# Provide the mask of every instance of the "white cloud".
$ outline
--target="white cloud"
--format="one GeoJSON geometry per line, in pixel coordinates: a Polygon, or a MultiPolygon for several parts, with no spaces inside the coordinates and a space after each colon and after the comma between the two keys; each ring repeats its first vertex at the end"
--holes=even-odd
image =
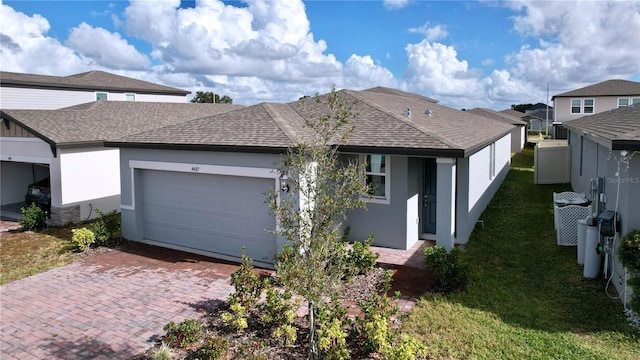
{"type": "Polygon", "coordinates": [[[613,78],[625,78],[640,72],[640,58],[638,52],[640,42],[640,3],[635,1],[604,2],[606,1],[562,2],[517,1],[506,5],[522,14],[513,17],[514,29],[525,37],[541,38],[537,47],[525,46],[507,58],[512,67],[511,71],[516,76],[538,84],[552,83],[552,87],[569,89],[613,78]]]}
{"type": "Polygon", "coordinates": [[[321,77],[340,75],[342,65],[333,55],[324,53],[328,46],[323,40],[315,41],[305,11],[304,4],[300,1],[275,2],[264,0],[249,3],[247,8],[232,7],[216,0],[198,1],[195,8],[178,9],[179,0],[158,2],[134,1],[125,9],[125,19],[128,33],[148,41],[154,49],[152,56],[166,64],[174,72],[193,72],[205,74],[223,74],[233,76],[252,76],[278,81],[308,82],[321,77]]]}
{"type": "Polygon", "coordinates": [[[384,6],[389,9],[400,9],[406,7],[410,2],[410,0],[383,0],[384,6]]]}
{"type": "Polygon", "coordinates": [[[447,37],[448,33],[445,26],[441,25],[437,25],[429,28],[429,22],[427,22],[420,27],[414,28],[409,28],[408,31],[412,33],[417,33],[425,35],[425,39],[430,42],[443,39],[447,37]]]}
{"type": "Polygon", "coordinates": [[[39,14],[28,16],[6,5],[0,5],[0,16],[2,23],[0,30],[1,41],[0,46],[2,57],[2,71],[25,72],[44,74],[69,74],[86,70],[88,63],[75,54],[71,49],[65,47],[57,40],[46,35],[50,28],[49,22],[39,14]]]}
{"type": "Polygon", "coordinates": [[[488,58],[483,60],[482,59],[481,64],[484,66],[490,66],[494,65],[495,62],[496,61],[490,58],[488,58]]]}
{"type": "Polygon", "coordinates": [[[92,60],[98,65],[126,70],[141,70],[148,66],[150,62],[146,56],[140,53],[131,45],[117,33],[112,33],[102,28],[94,28],[84,22],[78,26],[72,29],[68,38],[65,44],[83,56],[92,60]]]}
{"type": "Polygon", "coordinates": [[[373,59],[369,56],[359,56],[353,53],[345,64],[342,76],[342,82],[335,84],[341,87],[353,89],[363,89],[378,86],[397,87],[398,83],[391,72],[387,69],[374,63],[373,59]]]}

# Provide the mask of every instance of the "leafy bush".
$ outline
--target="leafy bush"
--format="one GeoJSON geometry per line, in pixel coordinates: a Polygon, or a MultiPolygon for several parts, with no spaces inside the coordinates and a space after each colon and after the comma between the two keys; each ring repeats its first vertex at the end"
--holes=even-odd
{"type": "Polygon", "coordinates": [[[640,314],[640,231],[634,229],[628,233],[622,238],[621,243],[618,249],[618,256],[621,263],[627,268],[631,275],[631,278],[627,280],[628,285],[632,287],[633,291],[633,296],[631,304],[633,310],[638,314],[640,314]]]}
{"type": "Polygon", "coordinates": [[[224,312],[221,314],[221,318],[225,324],[230,324],[233,329],[237,331],[242,331],[248,327],[248,313],[247,308],[240,303],[237,298],[231,297],[229,301],[230,301],[230,312],[224,312]]]}
{"type": "Polygon", "coordinates": [[[640,231],[634,229],[628,233],[622,238],[620,246],[618,250],[618,256],[621,263],[631,271],[640,271],[640,231]]]}
{"type": "Polygon", "coordinates": [[[210,336],[205,339],[203,344],[195,353],[198,358],[203,359],[211,359],[213,360],[221,358],[226,354],[229,348],[229,342],[226,338],[214,336],[210,336]]]}
{"type": "Polygon", "coordinates": [[[99,209],[94,209],[95,213],[100,217],[93,222],[91,229],[94,233],[96,237],[96,242],[99,244],[103,244],[107,242],[111,239],[116,238],[120,236],[121,226],[120,214],[115,210],[110,212],[106,214],[99,209]]]}
{"type": "Polygon", "coordinates": [[[242,263],[238,269],[233,273],[231,275],[231,283],[234,287],[235,291],[232,297],[238,301],[242,305],[248,308],[253,308],[262,293],[265,283],[258,274],[256,274],[252,265],[253,260],[246,256],[246,247],[243,247],[242,252],[242,263]]]}
{"type": "Polygon", "coordinates": [[[80,228],[76,229],[71,229],[73,235],[71,240],[75,248],[79,249],[80,251],[84,251],[89,248],[91,244],[95,243],[95,237],[94,233],[90,230],[86,228],[80,228]]]}
{"type": "Polygon", "coordinates": [[[166,331],[165,340],[170,346],[184,348],[198,341],[202,331],[202,327],[200,323],[197,319],[186,319],[176,325],[172,320],[162,328],[166,331]]]}
{"type": "Polygon", "coordinates": [[[29,207],[26,208],[22,207],[21,210],[23,217],[19,222],[23,229],[30,231],[42,228],[46,225],[46,220],[44,211],[33,202],[29,207]]]}
{"type": "Polygon", "coordinates": [[[459,257],[460,251],[457,247],[448,252],[443,246],[436,246],[432,247],[424,244],[423,249],[423,261],[427,269],[435,275],[434,290],[440,292],[447,293],[465,288],[468,276],[468,271],[466,267],[459,263],[459,257]]]}
{"type": "Polygon", "coordinates": [[[344,328],[351,325],[347,316],[347,308],[337,299],[333,299],[330,303],[326,302],[320,303],[316,309],[316,321],[318,325],[317,333],[318,339],[318,348],[323,354],[322,358],[339,360],[348,359],[350,356],[346,343],[346,339],[349,333],[344,328]]]}
{"type": "Polygon", "coordinates": [[[348,272],[353,275],[365,274],[374,270],[379,254],[372,252],[370,247],[374,239],[374,235],[373,233],[363,242],[354,242],[351,248],[347,253],[347,258],[346,260],[348,272]]]}

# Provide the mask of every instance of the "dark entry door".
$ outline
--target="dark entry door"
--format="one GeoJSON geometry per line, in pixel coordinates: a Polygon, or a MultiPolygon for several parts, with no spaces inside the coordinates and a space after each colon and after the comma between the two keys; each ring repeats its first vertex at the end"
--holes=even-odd
{"type": "Polygon", "coordinates": [[[436,234],[436,201],[437,187],[436,189],[437,181],[437,168],[435,159],[425,159],[423,169],[423,183],[422,206],[422,232],[436,234]]]}

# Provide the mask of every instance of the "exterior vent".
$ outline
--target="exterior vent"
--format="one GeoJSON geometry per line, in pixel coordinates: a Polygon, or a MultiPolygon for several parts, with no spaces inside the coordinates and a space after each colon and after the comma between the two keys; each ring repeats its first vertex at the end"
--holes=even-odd
{"type": "Polygon", "coordinates": [[[425,115],[426,114],[431,117],[432,115],[432,110],[428,109],[425,111],[425,115]]]}
{"type": "Polygon", "coordinates": [[[411,111],[412,110],[408,109],[404,112],[405,113],[403,114],[409,118],[411,118],[411,111]]]}

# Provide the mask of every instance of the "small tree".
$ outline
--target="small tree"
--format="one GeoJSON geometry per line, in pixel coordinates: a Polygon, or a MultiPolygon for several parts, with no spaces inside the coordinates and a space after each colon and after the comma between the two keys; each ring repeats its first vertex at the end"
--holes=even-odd
{"type": "Polygon", "coordinates": [[[305,129],[310,130],[305,138],[289,150],[280,169],[281,173],[288,178],[289,192],[283,192],[278,189],[269,193],[269,205],[280,223],[276,233],[287,239],[287,245],[275,264],[276,272],[283,285],[294,293],[304,298],[308,305],[310,358],[318,358],[317,331],[317,311],[320,303],[336,298],[343,273],[339,261],[334,261],[339,252],[336,245],[341,239],[341,222],[346,220],[346,211],[365,206],[363,199],[369,193],[364,174],[364,165],[353,161],[341,161],[338,151],[339,144],[345,144],[353,130],[349,122],[357,116],[352,111],[353,103],[341,98],[334,88],[327,96],[304,100],[314,106],[315,114],[326,113],[316,116],[311,116],[305,120],[305,129]],[[317,107],[325,105],[327,109],[321,110],[317,107]]]}
{"type": "Polygon", "coordinates": [[[191,100],[192,103],[214,103],[231,104],[233,103],[233,99],[227,95],[221,97],[217,94],[210,92],[197,91],[195,96],[191,100]]]}

